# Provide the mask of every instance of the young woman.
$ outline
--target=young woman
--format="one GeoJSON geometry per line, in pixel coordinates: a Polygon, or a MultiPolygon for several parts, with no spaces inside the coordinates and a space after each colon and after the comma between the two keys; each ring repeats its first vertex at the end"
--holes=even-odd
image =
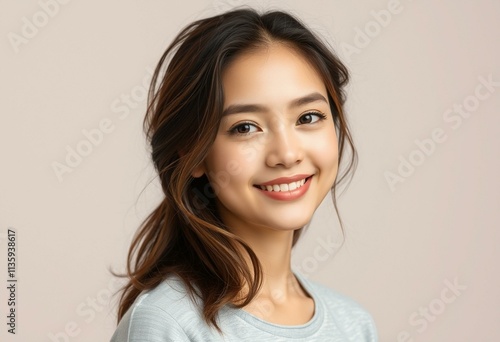
{"type": "Polygon", "coordinates": [[[152,149],[152,157],[166,197],[144,222],[133,242],[128,257],[128,281],[121,298],[118,316],[119,324],[112,338],[113,342],[156,341],[377,341],[376,330],[371,316],[356,302],[291,270],[291,250],[325,196],[331,191],[335,205],[335,190],[341,180],[354,169],[356,155],[343,111],[344,96],[343,88],[348,79],[347,70],[328,48],[292,15],[278,11],[260,14],[251,9],[239,9],[192,23],[180,32],[161,58],[153,76],[145,127],[152,149]],[[347,148],[351,149],[351,159],[343,176],[337,177],[338,166],[347,148]]]}

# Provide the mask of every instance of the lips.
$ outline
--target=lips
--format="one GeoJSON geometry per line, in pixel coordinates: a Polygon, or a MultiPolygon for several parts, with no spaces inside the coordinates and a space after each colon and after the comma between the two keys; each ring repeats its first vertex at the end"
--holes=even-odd
{"type": "Polygon", "coordinates": [[[288,184],[294,182],[300,181],[307,178],[311,176],[311,174],[298,174],[293,176],[287,177],[280,177],[264,183],[259,184],[256,186],[265,185],[263,186],[271,185],[271,186],[275,185],[288,184]]]}

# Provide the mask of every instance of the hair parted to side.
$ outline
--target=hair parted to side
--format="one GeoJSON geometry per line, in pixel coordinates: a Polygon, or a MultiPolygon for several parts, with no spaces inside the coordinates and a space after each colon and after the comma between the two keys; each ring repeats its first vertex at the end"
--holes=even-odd
{"type": "MultiPolygon", "coordinates": [[[[143,222],[132,242],[127,259],[127,283],[124,287],[120,300],[118,315],[119,322],[141,292],[156,287],[170,274],[176,274],[184,281],[192,298],[202,299],[204,320],[221,332],[217,322],[218,311],[227,304],[240,308],[250,303],[258,292],[262,281],[261,264],[250,247],[224,225],[217,212],[215,204],[216,195],[206,176],[192,178],[192,172],[203,161],[216,137],[224,104],[222,73],[235,57],[245,52],[266,47],[274,43],[285,44],[299,52],[315,67],[325,83],[338,137],[339,165],[348,147],[352,152],[344,174],[338,175],[331,190],[335,209],[338,215],[335,190],[338,184],[356,168],[357,156],[343,111],[345,96],[343,88],[348,81],[348,70],[325,44],[292,15],[279,11],[271,11],[260,14],[253,9],[240,8],[218,15],[193,22],[180,32],[162,55],[152,78],[144,127],[151,149],[152,159],[159,176],[165,197],[161,203],[143,222]],[[253,264],[253,270],[249,269],[237,244],[247,252],[253,264]],[[249,290],[247,296],[239,297],[245,284],[249,290]]],[[[294,231],[293,246],[297,241],[303,228],[294,231]]]]}

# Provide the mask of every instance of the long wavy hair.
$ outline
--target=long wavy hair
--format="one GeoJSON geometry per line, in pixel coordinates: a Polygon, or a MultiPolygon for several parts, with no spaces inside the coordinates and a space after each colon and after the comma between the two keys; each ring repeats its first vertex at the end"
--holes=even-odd
{"type": "MultiPolygon", "coordinates": [[[[122,276],[128,279],[120,298],[118,317],[119,322],[142,291],[155,288],[169,275],[175,274],[183,280],[192,299],[196,296],[203,301],[202,313],[206,322],[222,332],[217,323],[217,312],[226,304],[241,308],[249,304],[259,291],[262,281],[261,264],[249,246],[225,226],[217,212],[215,201],[216,194],[205,175],[197,178],[192,177],[193,170],[203,161],[216,137],[224,104],[222,75],[226,67],[240,54],[276,43],[286,44],[302,54],[316,69],[326,86],[338,139],[339,165],[346,157],[346,151],[351,151],[344,173],[338,175],[331,189],[332,197],[337,215],[336,188],[356,168],[357,156],[343,110],[345,100],[344,87],[348,81],[348,71],[328,46],[293,15],[280,11],[269,11],[262,14],[253,9],[242,7],[191,23],[178,34],[163,54],[153,74],[144,124],[146,136],[151,146],[151,154],[165,197],[155,210],[142,223],[131,244],[127,260],[127,274],[122,276]],[[247,265],[238,245],[247,253],[253,265],[253,271],[247,265]],[[245,285],[249,289],[245,296],[240,295],[245,285]]],[[[294,231],[293,246],[297,241],[304,227],[294,231]]]]}

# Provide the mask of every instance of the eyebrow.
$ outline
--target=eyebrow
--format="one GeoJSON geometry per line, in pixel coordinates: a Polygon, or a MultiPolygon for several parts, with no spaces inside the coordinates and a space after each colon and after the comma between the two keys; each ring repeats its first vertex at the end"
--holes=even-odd
{"type": "MultiPolygon", "coordinates": [[[[228,107],[223,111],[222,115],[223,117],[228,115],[240,113],[260,112],[264,112],[269,109],[263,105],[255,104],[233,104],[228,107]]],[[[329,103],[324,96],[317,92],[312,93],[307,95],[293,100],[289,104],[289,108],[294,108],[299,107],[303,105],[318,101],[329,103]]]]}

